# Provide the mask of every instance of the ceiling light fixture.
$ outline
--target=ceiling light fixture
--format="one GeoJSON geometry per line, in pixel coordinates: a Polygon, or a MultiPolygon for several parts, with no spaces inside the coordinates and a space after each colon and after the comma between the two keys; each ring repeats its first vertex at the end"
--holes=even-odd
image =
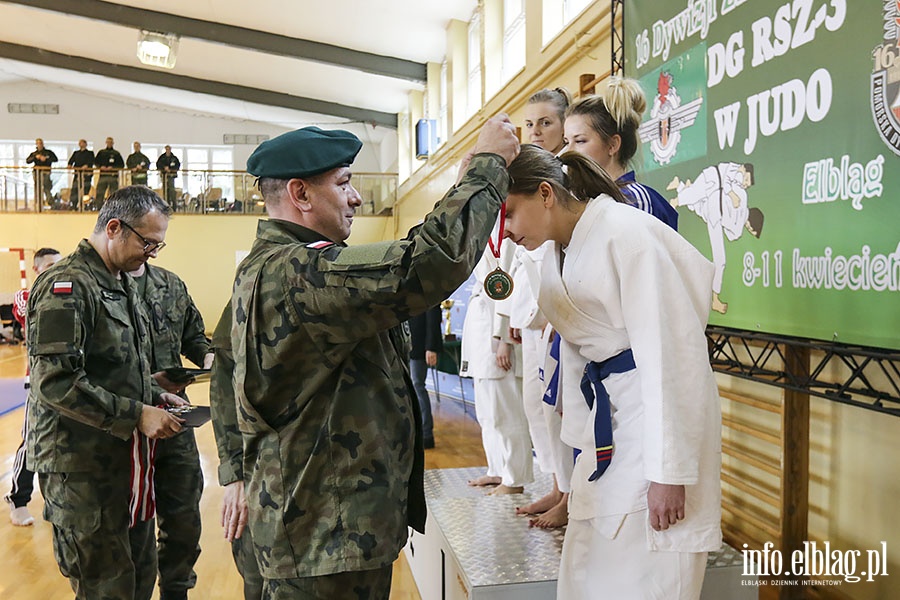
{"type": "Polygon", "coordinates": [[[171,69],[175,66],[179,37],[174,34],[153,32],[141,30],[139,34],[137,49],[137,56],[141,63],[148,65],[171,69]]]}

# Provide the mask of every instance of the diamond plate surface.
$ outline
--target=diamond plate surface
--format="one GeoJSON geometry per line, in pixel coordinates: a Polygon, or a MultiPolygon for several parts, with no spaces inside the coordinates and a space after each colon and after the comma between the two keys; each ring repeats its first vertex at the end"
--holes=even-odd
{"type": "Polygon", "coordinates": [[[529,517],[515,515],[515,508],[538,499],[552,488],[552,479],[535,468],[535,482],[526,487],[525,494],[494,496],[486,495],[491,488],[469,487],[467,482],[484,474],[484,468],[428,470],[425,474],[425,490],[430,517],[435,519],[470,585],[475,587],[557,580],[564,529],[544,530],[528,527],[529,517]]]}
{"type": "MultiPolygon", "coordinates": [[[[430,517],[436,521],[471,586],[475,587],[556,580],[565,529],[545,530],[528,527],[529,518],[515,515],[515,508],[533,501],[547,493],[552,487],[552,477],[542,473],[535,465],[535,482],[527,486],[525,494],[494,496],[487,495],[491,488],[469,487],[467,482],[484,474],[484,468],[434,469],[425,472],[425,491],[430,517]]],[[[743,565],[743,555],[726,544],[720,550],[709,554],[707,568],[725,568],[743,565]]]]}

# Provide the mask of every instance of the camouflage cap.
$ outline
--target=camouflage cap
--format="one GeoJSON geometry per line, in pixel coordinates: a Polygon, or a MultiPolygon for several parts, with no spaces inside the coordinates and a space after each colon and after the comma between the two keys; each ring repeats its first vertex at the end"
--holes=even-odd
{"type": "Polygon", "coordinates": [[[352,133],[342,130],[322,130],[314,125],[286,133],[266,141],[256,148],[247,161],[247,171],[254,176],[281,179],[300,178],[313,176],[341,166],[349,166],[354,160],[362,146],[362,142],[352,133]]]}

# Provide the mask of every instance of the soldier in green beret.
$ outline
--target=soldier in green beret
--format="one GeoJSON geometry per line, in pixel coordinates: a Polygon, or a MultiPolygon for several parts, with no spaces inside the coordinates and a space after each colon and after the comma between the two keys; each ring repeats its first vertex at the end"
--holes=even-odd
{"type": "Polygon", "coordinates": [[[345,246],[360,197],[351,182],[350,166],[362,144],[352,133],[308,127],[264,142],[248,159],[248,171],[257,176],[270,219],[259,222],[255,244],[238,269],[233,289],[231,341],[235,364],[234,385],[244,452],[243,463],[251,534],[267,597],[275,600],[301,597],[386,599],[389,595],[392,564],[406,541],[408,526],[423,532],[425,519],[421,417],[408,369],[409,339],[400,324],[444,299],[466,280],[484,249],[509,185],[506,167],[519,151],[514,128],[505,115],[491,118],[483,128],[461,180],[403,240],[357,246],[345,246]]]}

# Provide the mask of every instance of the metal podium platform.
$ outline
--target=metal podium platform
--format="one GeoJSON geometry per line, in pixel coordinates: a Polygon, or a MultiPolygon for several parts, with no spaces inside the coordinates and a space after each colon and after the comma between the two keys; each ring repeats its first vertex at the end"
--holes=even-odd
{"type": "MultiPolygon", "coordinates": [[[[429,514],[425,535],[413,533],[405,549],[406,555],[422,600],[548,600],[556,598],[556,582],[565,529],[545,530],[528,527],[529,518],[515,515],[515,507],[527,504],[547,493],[552,488],[552,479],[535,468],[535,482],[527,487],[525,495],[487,496],[488,488],[468,487],[467,481],[484,474],[484,467],[429,470],[425,472],[425,491],[429,514]]],[[[741,585],[742,560],[742,555],[727,545],[719,552],[710,554],[701,600],[756,600],[757,587],[741,585]]]]}

